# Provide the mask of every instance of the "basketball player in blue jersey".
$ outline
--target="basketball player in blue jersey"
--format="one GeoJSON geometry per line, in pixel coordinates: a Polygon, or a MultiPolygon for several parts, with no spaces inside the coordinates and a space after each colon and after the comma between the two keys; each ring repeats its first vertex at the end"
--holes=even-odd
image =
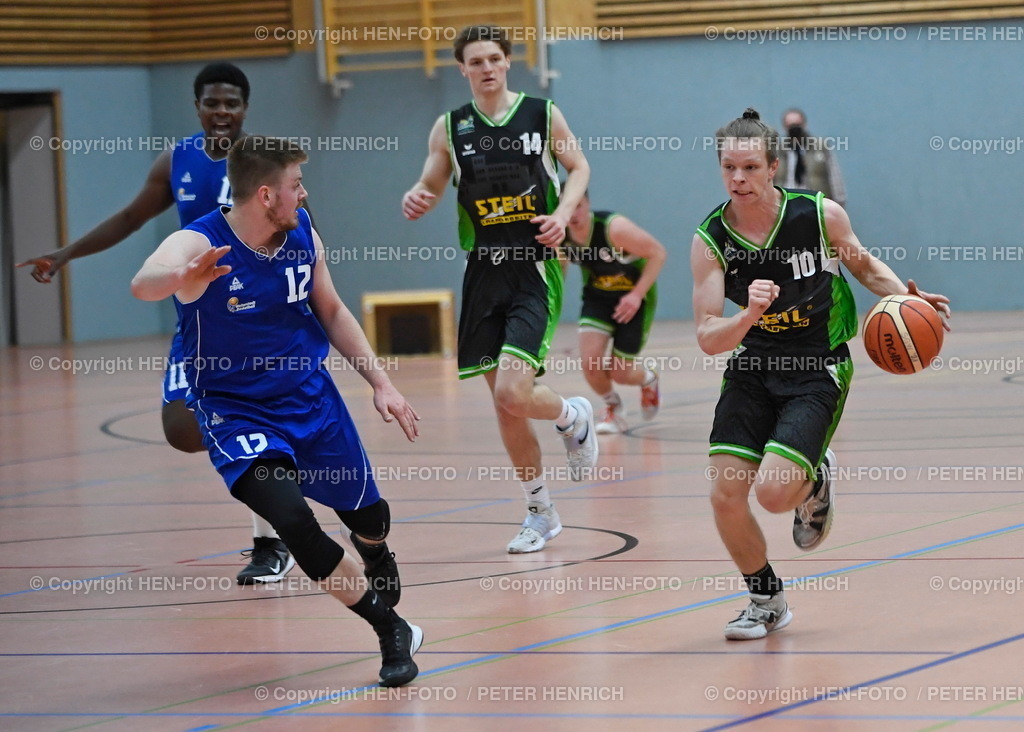
{"type": "Polygon", "coordinates": [[[394,613],[400,587],[394,562],[374,573],[367,561],[368,583],[355,560],[322,530],[305,499],[310,498],[334,509],[351,533],[355,546],[378,560],[385,552],[390,523],[388,504],[380,496],[356,428],[323,362],[332,344],[373,387],[375,406],[387,422],[397,420],[410,442],[418,435],[415,412],[393,385],[374,355],[356,319],[339,299],[324,259],[324,246],[301,206],[306,196],[300,166],[308,157],[295,143],[279,139],[248,135],[233,145],[227,162],[235,206],[214,211],[167,238],[132,280],[132,293],[145,301],[174,296],[181,313],[182,342],[190,389],[187,399],[198,419],[210,457],[233,495],[273,524],[301,568],[324,589],[370,623],[379,637],[383,661],[379,680],[384,687],[409,683],[419,673],[411,657],[422,641],[422,631],[394,613]]]}
{"type": "Polygon", "coordinates": [[[779,150],[778,132],[761,122],[757,111],[750,109],[716,132],[720,170],[729,200],[715,209],[699,227],[692,241],[693,302],[698,344],[708,355],[733,351],[725,372],[710,439],[711,500],[718,532],[751,592],[749,606],[724,628],[727,639],[758,639],[789,624],[792,618],[781,584],[768,561],[765,538],[748,505],[751,487],[762,507],[775,514],[795,510],[793,540],[803,551],[817,547],[828,535],[835,508],[833,475],[837,460],[828,446],[841,415],[853,372],[847,341],[857,333],[857,317],[852,292],[840,269],[842,265],[864,286],[878,296],[909,293],[923,298],[949,319],[948,297],[919,291],[911,279],[906,286],[891,269],[861,245],[843,208],[819,192],[785,189],[773,185],[779,150]],[[730,318],[723,315],[726,297],[741,307],[730,318]]]}
{"type": "Polygon", "coordinates": [[[591,387],[604,400],[605,410],[596,427],[597,434],[615,434],[626,430],[625,407],[613,384],[640,386],[641,414],[644,420],[654,419],[660,407],[659,378],[655,370],[645,367],[639,358],[653,322],[657,299],[657,279],[667,257],[664,246],[649,233],[624,216],[610,211],[591,211],[589,195],[584,195],[569,221],[565,250],[569,262],[579,263],[583,272],[584,284],[579,329],[579,346],[584,376],[591,387]]]}
{"type": "Polygon", "coordinates": [[[469,26],[455,40],[454,51],[461,73],[469,80],[473,101],[438,118],[430,133],[427,159],[420,179],[402,198],[403,215],[414,221],[436,206],[450,178],[458,188],[460,246],[468,251],[458,338],[459,377],[465,379],[482,373],[490,389],[502,440],[524,491],[527,515],[518,533],[506,547],[509,553],[536,552],[563,530],[542,471],[540,446],[529,420],[554,421],[567,449],[570,479],[581,480],[585,469],[595,467],[598,455],[592,406],[584,396],[564,399],[548,387],[536,384],[561,311],[562,273],[555,248],[562,242],[569,217],[586,189],[590,168],[560,111],[551,102],[508,90],[511,44],[501,27],[469,26]],[[558,162],[569,172],[561,194],[556,170],[558,162]]]}
{"type": "MultiPolygon", "coordinates": [[[[146,223],[175,205],[182,228],[220,206],[232,204],[225,167],[227,154],[234,141],[245,134],[242,129],[248,105],[250,87],[246,75],[231,63],[208,64],[194,79],[195,106],[203,131],[181,141],[157,157],[142,188],[131,203],[69,246],[24,262],[17,266],[33,266],[32,277],[45,284],[71,260],[102,252],[118,244],[146,223]]],[[[180,332],[176,332],[171,346],[163,389],[162,423],[167,442],[180,451],[192,453],[205,450],[195,417],[185,404],[185,395],[188,390],[180,348],[180,332]]],[[[272,527],[258,515],[253,514],[254,546],[250,553],[250,563],[236,576],[240,584],[279,581],[294,565],[294,561],[272,527]]]]}

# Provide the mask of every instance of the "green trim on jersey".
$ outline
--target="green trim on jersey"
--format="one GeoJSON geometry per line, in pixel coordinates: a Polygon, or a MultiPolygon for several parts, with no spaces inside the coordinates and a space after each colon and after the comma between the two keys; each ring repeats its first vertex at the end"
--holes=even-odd
{"type": "Polygon", "coordinates": [[[564,278],[561,263],[558,259],[548,259],[537,263],[538,270],[548,289],[548,322],[540,348],[539,358],[543,361],[549,351],[557,325],[561,316],[564,278]]]}
{"type": "Polygon", "coordinates": [[[526,96],[525,92],[519,92],[516,100],[501,121],[496,123],[477,106],[475,99],[471,102],[474,110],[486,124],[492,127],[501,127],[506,125],[514,116],[519,107],[526,96]]]}
{"type": "MultiPolygon", "coordinates": [[[[617,212],[613,212],[604,219],[604,224],[605,238],[609,246],[615,251],[623,254],[627,253],[621,248],[616,246],[612,238],[611,231],[611,223],[614,219],[623,216],[617,212]]],[[[591,239],[593,235],[593,225],[592,223],[591,232],[591,239]]],[[[593,212],[592,214],[592,222],[593,220],[593,212]]]]}
{"type": "MultiPolygon", "coordinates": [[[[828,328],[830,347],[834,349],[856,336],[858,328],[856,302],[849,284],[842,276],[833,276],[831,292],[832,304],[829,314],[828,328]]],[[[824,208],[824,195],[819,191],[815,197],[823,248],[829,258],[839,258],[833,248],[826,228],[824,208]]]]}
{"type": "Polygon", "coordinates": [[[550,190],[548,200],[549,206],[548,211],[552,213],[557,205],[560,188],[560,184],[558,176],[558,162],[551,145],[552,139],[552,113],[553,101],[547,100],[546,108],[547,128],[545,143],[545,168],[548,174],[552,178],[555,192],[554,206],[551,206],[550,190]]]}
{"type": "Polygon", "coordinates": [[[549,171],[550,180],[549,180],[546,193],[546,201],[547,209],[551,214],[556,210],[559,204],[560,196],[560,184],[557,175],[557,165],[554,171],[549,171]]]}
{"type": "Polygon", "coordinates": [[[696,232],[704,241],[710,249],[711,249],[723,270],[727,269],[727,264],[723,253],[713,238],[706,231],[699,227],[696,232]]]}
{"type": "MultiPolygon", "coordinates": [[[[832,422],[826,433],[821,455],[819,455],[815,465],[820,464],[824,456],[824,452],[830,443],[842,415],[847,397],[851,386],[854,370],[853,360],[851,358],[826,367],[839,388],[841,393],[834,412],[832,422]]],[[[812,479],[816,479],[816,475],[811,475],[812,479]]]]}
{"type": "Polygon", "coordinates": [[[855,337],[858,330],[858,324],[855,299],[848,282],[842,278],[837,276],[832,278],[832,304],[829,314],[828,328],[830,347],[834,349],[855,337]]]}
{"type": "Polygon", "coordinates": [[[819,226],[821,233],[822,241],[826,254],[830,259],[837,256],[832,247],[830,238],[827,229],[824,210],[824,194],[818,191],[815,201],[818,214],[819,226]]]}
{"type": "Polygon", "coordinates": [[[721,220],[724,227],[729,234],[734,239],[742,246],[750,250],[759,251],[770,248],[774,241],[783,223],[788,202],[792,194],[784,189],[776,187],[782,195],[782,199],[775,223],[769,233],[764,245],[758,245],[745,238],[734,230],[729,224],[725,215],[725,210],[731,201],[727,202],[722,206],[721,213],[721,220]]]}
{"type": "Polygon", "coordinates": [[[473,220],[465,209],[461,204],[457,203],[458,225],[458,235],[460,247],[464,250],[471,251],[474,249],[476,241],[476,232],[473,220]]]}
{"type": "Polygon", "coordinates": [[[755,462],[760,463],[763,458],[763,454],[744,446],[727,443],[712,443],[709,450],[709,455],[724,454],[731,455],[755,462]]]}
{"type": "Polygon", "coordinates": [[[451,111],[445,113],[445,125],[448,150],[453,172],[452,181],[454,187],[458,188],[461,171],[457,160],[452,136],[451,111]]]}

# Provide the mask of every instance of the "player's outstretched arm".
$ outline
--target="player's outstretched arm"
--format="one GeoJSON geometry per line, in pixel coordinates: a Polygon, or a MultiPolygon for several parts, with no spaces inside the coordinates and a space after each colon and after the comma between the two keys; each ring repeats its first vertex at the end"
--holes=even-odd
{"type": "Polygon", "coordinates": [[[618,215],[611,219],[608,235],[611,245],[627,254],[647,260],[642,273],[633,289],[621,297],[611,317],[618,323],[629,323],[639,310],[647,293],[656,281],[667,258],[665,247],[648,232],[624,216],[618,215]]]}
{"type": "Polygon", "coordinates": [[[861,284],[878,296],[911,294],[923,298],[944,316],[942,321],[945,329],[949,330],[948,319],[951,314],[948,296],[920,291],[911,279],[906,286],[890,267],[865,248],[854,233],[847,213],[840,205],[833,201],[825,198],[824,206],[826,233],[832,248],[841,262],[861,284]]]}
{"type": "Polygon", "coordinates": [[[406,219],[415,220],[421,217],[434,207],[440,199],[453,172],[447,144],[446,115],[442,115],[435,123],[430,134],[428,144],[428,153],[421,176],[414,186],[402,196],[402,212],[406,219]]]}
{"type": "Polygon", "coordinates": [[[167,151],[160,155],[154,163],[142,188],[130,204],[101,223],[71,245],[20,263],[16,267],[33,266],[31,274],[38,282],[49,283],[53,275],[71,260],[100,252],[115,246],[147,222],[169,208],[175,202],[169,183],[171,168],[171,152],[167,151]]]}
{"type": "Polygon", "coordinates": [[[770,280],[755,280],[748,286],[748,307],[730,317],[723,317],[725,294],[725,273],[706,243],[699,235],[695,235],[691,247],[691,268],[694,280],[693,305],[698,344],[705,353],[713,355],[733,350],[740,343],[748,331],[779,295],[780,287],[770,280]]]}
{"type": "Polygon", "coordinates": [[[325,331],[331,344],[374,389],[374,406],[386,422],[397,420],[409,441],[414,441],[419,434],[416,422],[420,419],[411,406],[391,382],[382,362],[372,350],[358,322],[342,301],[335,288],[324,258],[324,244],[315,230],[313,234],[317,252],[317,258],[309,304],[325,331]]]}
{"type": "Polygon", "coordinates": [[[131,285],[132,294],[141,300],[156,301],[176,294],[181,302],[192,302],[200,297],[213,280],[230,272],[232,267],[225,265],[218,265],[218,261],[231,250],[229,246],[214,248],[205,236],[190,230],[181,230],[169,236],[146,261],[133,279],[131,285]]]}

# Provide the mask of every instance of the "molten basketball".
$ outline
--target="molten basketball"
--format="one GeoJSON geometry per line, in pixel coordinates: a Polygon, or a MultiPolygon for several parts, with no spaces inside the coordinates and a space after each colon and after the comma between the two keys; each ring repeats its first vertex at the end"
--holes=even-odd
{"type": "Polygon", "coordinates": [[[911,374],[925,369],[939,353],[943,342],[943,326],[938,312],[924,299],[909,295],[891,295],[883,298],[868,314],[864,322],[863,339],[866,350],[873,362],[885,371],[895,374],[911,374]]]}

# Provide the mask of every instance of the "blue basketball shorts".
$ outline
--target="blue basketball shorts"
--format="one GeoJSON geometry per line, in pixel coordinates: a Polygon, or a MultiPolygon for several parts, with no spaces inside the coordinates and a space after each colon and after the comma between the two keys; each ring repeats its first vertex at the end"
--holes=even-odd
{"type": "Polygon", "coordinates": [[[336,510],[349,511],[372,505],[380,498],[371,467],[349,412],[328,372],[320,368],[290,394],[274,398],[246,399],[241,394],[208,393],[198,397],[191,393],[187,404],[195,413],[212,462],[230,490],[256,458],[289,457],[298,469],[300,490],[306,497],[336,510]]]}

